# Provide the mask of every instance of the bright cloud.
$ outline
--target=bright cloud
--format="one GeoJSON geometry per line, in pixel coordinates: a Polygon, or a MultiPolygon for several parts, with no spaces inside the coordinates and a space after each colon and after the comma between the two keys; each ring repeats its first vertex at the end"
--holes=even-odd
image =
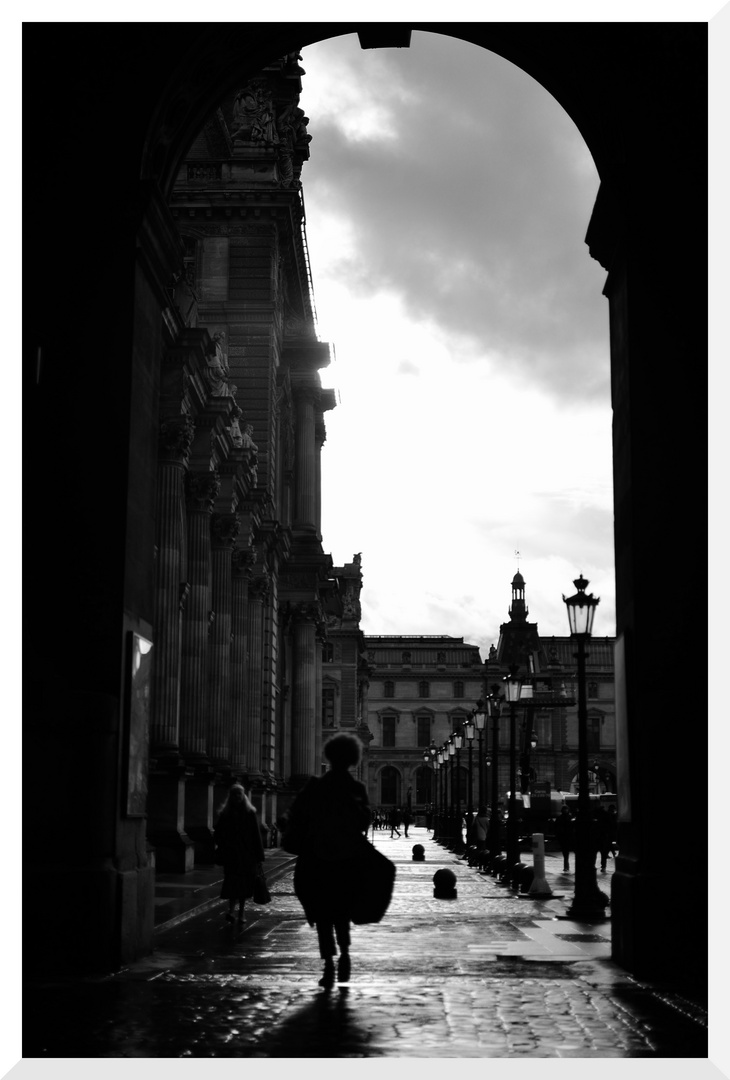
{"type": "Polygon", "coordinates": [[[518,548],[531,615],[544,635],[568,632],[562,593],[572,592],[572,579],[582,571],[602,600],[595,625],[597,634],[614,633],[611,449],[607,312],[601,292],[605,273],[589,258],[584,238],[598,184],[592,161],[572,122],[538,84],[498,57],[447,38],[414,32],[411,50],[360,51],[355,37],[322,43],[306,49],[303,105],[311,119],[312,157],[303,174],[320,333],[336,345],[337,362],[322,377],[341,392],[341,406],[327,414],[327,441],[323,454],[323,537],[336,562],[363,550],[363,629],[368,633],[449,633],[488,647],[506,619],[518,548]]]}

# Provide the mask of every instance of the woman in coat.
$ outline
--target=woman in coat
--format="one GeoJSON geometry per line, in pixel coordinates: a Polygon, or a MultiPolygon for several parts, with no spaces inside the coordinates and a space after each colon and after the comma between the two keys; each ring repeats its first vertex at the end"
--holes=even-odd
{"type": "Polygon", "coordinates": [[[238,922],[243,923],[245,900],[253,895],[255,875],[260,872],[264,857],[264,851],[255,808],[248,798],[242,785],[234,784],[231,788],[225,803],[220,811],[214,832],[218,856],[222,862],[224,873],[221,897],[228,900],[229,906],[226,919],[233,923],[236,901],[239,905],[238,922]]]}
{"type": "Polygon", "coordinates": [[[295,870],[294,887],[310,925],[316,926],[321,957],[324,961],[324,972],[319,984],[329,990],[335,982],[334,958],[339,945],[338,982],[348,982],[350,975],[350,927],[353,899],[356,893],[365,837],[370,821],[369,799],[365,787],[350,774],[349,769],[359,763],[362,745],[354,735],[343,732],[330,739],[322,750],[332,767],[323,777],[310,779],[291,807],[287,834],[282,845],[299,856],[295,870]]]}

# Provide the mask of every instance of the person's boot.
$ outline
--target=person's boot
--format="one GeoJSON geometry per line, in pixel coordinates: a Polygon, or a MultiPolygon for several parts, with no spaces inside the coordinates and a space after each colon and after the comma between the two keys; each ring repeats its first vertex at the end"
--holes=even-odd
{"type": "Polygon", "coordinates": [[[338,961],[338,970],[337,974],[338,982],[343,983],[350,981],[351,965],[349,953],[342,952],[338,961]]]}
{"type": "Polygon", "coordinates": [[[327,989],[331,989],[334,984],[335,978],[334,962],[332,958],[326,958],[322,979],[319,980],[319,985],[327,989]]]}

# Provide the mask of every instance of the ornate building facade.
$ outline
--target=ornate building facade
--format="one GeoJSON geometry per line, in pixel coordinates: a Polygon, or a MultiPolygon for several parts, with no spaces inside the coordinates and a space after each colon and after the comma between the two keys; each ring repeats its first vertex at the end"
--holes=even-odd
{"type": "MultiPolygon", "coordinates": [[[[499,799],[506,802],[510,784],[510,728],[507,708],[502,704],[499,721],[488,720],[480,738],[476,730],[470,745],[465,739],[456,762],[449,763],[446,781],[425,758],[432,743],[439,748],[474,715],[478,701],[503,692],[503,679],[515,667],[524,684],[517,712],[516,746],[517,750],[516,790],[530,794],[534,787],[574,794],[578,791],[578,727],[575,647],[569,637],[540,638],[537,623],[528,623],[524,579],[518,571],[513,580],[509,621],[501,625],[498,644],[483,661],[478,646],[466,644],[462,638],[412,636],[364,637],[370,671],[367,715],[370,738],[366,775],[371,802],[384,807],[411,805],[416,814],[435,801],[439,782],[450,800],[455,767],[459,770],[458,797],[463,810],[476,810],[480,801],[489,802],[495,778],[499,799]]],[[[587,656],[588,732],[592,792],[616,792],[616,734],[613,638],[592,639],[587,656]]]]}
{"type": "Polygon", "coordinates": [[[365,635],[366,658],[370,667],[367,722],[371,738],[367,754],[366,782],[372,804],[384,807],[411,805],[413,811],[420,814],[435,798],[434,768],[423,760],[432,741],[440,745],[467,719],[482,691],[482,664],[478,647],[464,643],[462,638],[431,636],[381,636],[365,635]]]}
{"type": "Polygon", "coordinates": [[[322,683],[322,652],[327,646],[327,622],[338,627],[337,649],[343,653],[343,722],[349,725],[350,654],[357,646],[350,628],[357,577],[344,568],[342,596],[321,536],[320,456],[325,439],[325,413],[335,405],[334,391],[322,389],[319,371],[330,363],[329,346],[318,338],[307,251],[300,174],[309,152],[308,120],[299,107],[302,69],[294,52],[274,62],[223,99],[192,142],[172,189],[169,206],[183,256],[181,272],[172,283],[159,400],[156,591],[152,655],[147,839],[159,870],[184,871],[211,860],[214,811],[234,778],[248,785],[264,826],[276,821],[300,785],[320,768],[323,700],[329,705],[333,685],[322,683]]]}

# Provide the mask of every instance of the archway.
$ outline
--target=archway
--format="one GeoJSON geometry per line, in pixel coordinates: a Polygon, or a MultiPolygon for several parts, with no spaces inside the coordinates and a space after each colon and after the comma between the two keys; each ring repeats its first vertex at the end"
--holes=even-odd
{"type": "MultiPolygon", "coordinates": [[[[54,556],[77,593],[65,610],[63,637],[35,630],[31,651],[34,669],[45,672],[30,694],[34,742],[59,771],[86,778],[59,795],[58,822],[84,821],[93,782],[99,811],[71,861],[67,847],[32,872],[32,894],[45,897],[52,881],[60,900],[52,917],[31,911],[39,955],[59,949],[60,927],[71,927],[91,896],[111,897],[98,938],[89,942],[83,917],[67,936],[79,961],[117,961],[122,949],[146,949],[150,929],[128,923],[144,910],[151,872],[136,856],[144,847],[144,824],[122,813],[114,794],[124,786],[122,730],[126,706],[122,640],[127,633],[150,631],[154,615],[150,581],[154,534],[154,481],[148,464],[156,457],[156,434],[147,405],[164,346],[168,281],[183,259],[165,205],[173,178],[193,136],[221,97],[268,62],[314,41],[356,31],[354,24],[200,25],[98,27],[92,43],[70,27],[63,48],[47,48],[42,27],[29,27],[28,40],[48,58],[34,81],[40,104],[62,84],[78,122],[43,131],[44,168],[29,169],[28,205],[46,205],[50,167],[57,206],[64,208],[54,234],[64,243],[65,274],[50,283],[42,260],[28,268],[30,293],[44,298],[28,312],[28,369],[36,374],[35,431],[56,431],[62,415],[64,462],[83,471],[83,492],[104,496],[74,499],[72,528],[54,533],[54,556]],[[68,671],[76,670],[78,642],[84,642],[85,679],[61,699],[50,688],[68,685],[68,671]],[[68,331],[68,312],[78,310],[80,280],[84,282],[83,343],[68,331]],[[89,453],[99,433],[98,395],[102,386],[106,401],[102,453],[89,453]],[[105,183],[79,183],[79,162],[105,183]]],[[[672,434],[687,416],[704,417],[707,394],[699,363],[685,379],[687,356],[705,356],[705,204],[706,28],[703,24],[575,24],[418,24],[418,28],[458,36],[503,55],[542,84],[564,107],[584,136],[602,181],[587,237],[590,252],[607,271],[612,360],[619,721],[623,750],[618,769],[622,835],[612,897],[613,959],[639,974],[694,978],[703,951],[701,918],[688,898],[679,897],[667,913],[655,901],[671,845],[691,846],[706,863],[696,835],[680,820],[670,843],[651,795],[651,776],[670,773],[672,748],[683,735],[680,719],[667,718],[661,743],[642,721],[653,710],[652,685],[673,681],[672,657],[687,625],[705,624],[693,580],[678,579],[677,566],[705,566],[705,542],[697,531],[662,529],[669,505],[690,505],[701,520],[706,461],[701,441],[682,443],[672,434]],[[695,934],[667,956],[664,946],[677,919],[691,919],[695,934]],[[672,591],[652,584],[672,579],[672,591]],[[639,674],[651,669],[652,686],[639,674]]],[[[44,536],[48,521],[68,522],[68,492],[58,485],[31,511],[30,530],[44,536]]],[[[27,474],[43,475],[40,445],[30,445],[27,474]]],[[[29,802],[27,834],[43,824],[29,802]]],[[[36,216],[34,246],[44,249],[43,222],[36,216]]],[[[704,726],[697,725],[697,753],[703,761],[704,726]]]]}

